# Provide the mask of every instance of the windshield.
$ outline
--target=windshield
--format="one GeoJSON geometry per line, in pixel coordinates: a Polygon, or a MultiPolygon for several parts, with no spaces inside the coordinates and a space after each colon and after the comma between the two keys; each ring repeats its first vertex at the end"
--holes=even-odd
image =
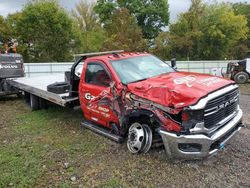
{"type": "Polygon", "coordinates": [[[133,82],[141,81],[146,79],[170,72],[176,71],[172,68],[166,63],[152,55],[148,55],[146,56],[142,56],[129,58],[120,60],[116,60],[110,61],[112,65],[122,82],[122,83],[127,84],[133,82]]]}

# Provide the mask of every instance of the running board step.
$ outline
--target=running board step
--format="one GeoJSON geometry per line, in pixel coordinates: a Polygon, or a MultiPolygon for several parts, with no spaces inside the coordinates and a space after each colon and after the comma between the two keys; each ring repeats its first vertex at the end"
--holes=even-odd
{"type": "Polygon", "coordinates": [[[103,128],[92,123],[88,121],[84,121],[83,123],[82,121],[82,126],[89,129],[93,131],[110,139],[119,143],[122,143],[124,140],[124,138],[120,136],[114,134],[110,132],[110,131],[103,128]]]}

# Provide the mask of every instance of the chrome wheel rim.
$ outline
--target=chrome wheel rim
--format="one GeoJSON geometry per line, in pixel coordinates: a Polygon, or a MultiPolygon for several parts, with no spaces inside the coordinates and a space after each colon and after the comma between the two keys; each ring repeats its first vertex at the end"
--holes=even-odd
{"type": "Polygon", "coordinates": [[[138,123],[133,123],[129,129],[128,137],[127,146],[130,152],[135,154],[136,153],[144,153],[148,152],[152,144],[152,132],[149,126],[145,124],[142,125],[138,123]]]}

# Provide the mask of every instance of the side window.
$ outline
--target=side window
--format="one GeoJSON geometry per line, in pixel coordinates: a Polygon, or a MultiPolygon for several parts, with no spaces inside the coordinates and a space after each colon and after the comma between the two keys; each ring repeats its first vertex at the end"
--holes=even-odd
{"type": "Polygon", "coordinates": [[[107,72],[104,68],[104,67],[99,64],[95,63],[91,63],[87,65],[87,68],[85,78],[85,82],[91,84],[102,86],[108,87],[111,81],[111,79],[107,72]]]}

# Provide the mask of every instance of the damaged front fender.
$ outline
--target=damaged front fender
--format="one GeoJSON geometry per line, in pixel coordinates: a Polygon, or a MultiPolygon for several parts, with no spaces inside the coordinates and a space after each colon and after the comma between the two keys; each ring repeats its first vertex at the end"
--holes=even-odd
{"type": "Polygon", "coordinates": [[[178,120],[171,117],[172,116],[177,116],[183,109],[177,109],[161,105],[149,100],[140,97],[130,92],[126,86],[121,84],[117,85],[112,83],[110,87],[103,91],[97,96],[91,99],[87,104],[89,109],[95,109],[103,105],[109,106],[116,115],[118,120],[119,127],[128,127],[128,122],[127,118],[130,117],[130,114],[138,112],[144,110],[151,112],[155,117],[155,121],[158,121],[159,126],[163,125],[166,130],[171,131],[175,131],[179,132],[181,129],[181,124],[178,120]]]}

